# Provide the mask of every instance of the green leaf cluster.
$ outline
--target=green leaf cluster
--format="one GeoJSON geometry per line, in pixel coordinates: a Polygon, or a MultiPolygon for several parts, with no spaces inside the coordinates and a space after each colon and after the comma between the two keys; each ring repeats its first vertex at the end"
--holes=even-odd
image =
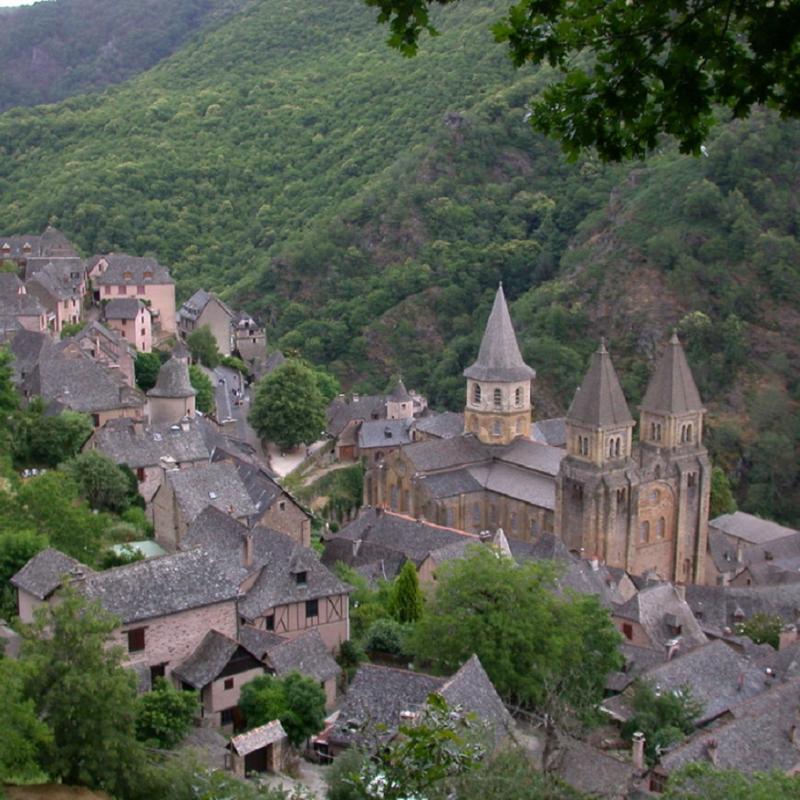
{"type": "Polygon", "coordinates": [[[179,743],[191,729],[194,717],[199,710],[199,702],[197,692],[177,689],[165,679],[161,678],[156,680],[153,690],[137,697],[135,724],[137,738],[144,743],[169,750],[179,743]]]}

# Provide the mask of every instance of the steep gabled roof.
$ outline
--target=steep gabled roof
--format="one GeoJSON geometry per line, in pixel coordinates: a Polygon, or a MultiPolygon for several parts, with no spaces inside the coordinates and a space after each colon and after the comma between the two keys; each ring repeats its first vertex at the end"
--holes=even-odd
{"type": "Polygon", "coordinates": [[[240,646],[236,641],[216,630],[209,630],[190,656],[173,670],[173,674],[181,680],[197,689],[201,689],[217,678],[240,646]]]}
{"type": "Polygon", "coordinates": [[[705,410],[683,349],[676,333],[673,333],[668,345],[658,362],[641,404],[643,410],[656,413],[677,415],[705,410]]]}
{"type": "Polygon", "coordinates": [[[77,572],[84,575],[92,570],[69,556],[53,548],[47,548],[30,559],[10,580],[13,586],[32,594],[40,600],[44,600],[61,585],[63,579],[77,572]]]}
{"type": "Polygon", "coordinates": [[[596,427],[623,425],[634,422],[632,418],[615,370],[603,341],[600,346],[593,354],[590,365],[568,411],[567,417],[568,421],[596,427]]]}
{"type": "Polygon", "coordinates": [[[497,291],[492,309],[486,325],[477,360],[463,372],[465,377],[483,381],[497,381],[501,382],[530,380],[535,378],[536,372],[524,362],[521,355],[501,284],[497,291]]]}
{"type": "Polygon", "coordinates": [[[412,399],[405,386],[402,379],[398,379],[397,383],[388,397],[391,400],[395,402],[404,402],[411,401],[412,399]]]}
{"type": "Polygon", "coordinates": [[[268,662],[278,676],[286,675],[294,671],[320,682],[324,682],[340,674],[341,669],[325,645],[318,630],[313,629],[295,638],[281,643],[269,649],[267,653],[268,662]]]}

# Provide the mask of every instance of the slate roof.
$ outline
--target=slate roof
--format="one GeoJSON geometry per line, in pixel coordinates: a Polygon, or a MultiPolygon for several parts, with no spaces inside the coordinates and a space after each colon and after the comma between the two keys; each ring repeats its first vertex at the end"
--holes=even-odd
{"type": "Polygon", "coordinates": [[[642,589],[628,601],[614,610],[614,617],[631,620],[639,623],[645,630],[653,646],[665,647],[667,641],[676,637],[670,632],[667,622],[667,615],[673,615],[681,627],[680,640],[680,649],[685,652],[705,643],[707,639],[694,616],[691,609],[679,596],[674,586],[669,583],[662,583],[642,589]]]}
{"type": "Polygon", "coordinates": [[[268,662],[278,676],[282,676],[294,671],[311,678],[322,683],[341,674],[341,668],[336,662],[323,641],[318,630],[314,629],[295,638],[276,645],[268,650],[267,656],[268,662]]]}
{"type": "Polygon", "coordinates": [[[517,438],[510,444],[492,448],[492,454],[497,460],[521,466],[554,477],[558,475],[561,461],[566,455],[563,449],[551,446],[524,438],[517,438]]]}
{"type": "Polygon", "coordinates": [[[754,585],[760,585],[796,582],[800,581],[800,531],[780,539],[773,540],[766,544],[751,545],[743,550],[743,562],[754,585]]]}
{"type": "Polygon", "coordinates": [[[383,544],[367,541],[361,541],[335,537],[327,540],[321,559],[322,563],[330,568],[341,562],[355,569],[369,579],[374,580],[380,579],[391,580],[396,577],[403,565],[407,560],[403,553],[383,544]]]}
{"type": "Polygon", "coordinates": [[[501,283],[500,284],[486,325],[477,360],[463,372],[465,377],[481,381],[496,381],[500,382],[532,380],[535,376],[536,372],[523,361],[516,338],[501,283]]]}
{"type": "Polygon", "coordinates": [[[402,380],[399,378],[392,391],[389,395],[387,399],[391,400],[394,402],[408,402],[412,400],[411,396],[408,392],[402,380]]]}
{"type": "Polygon", "coordinates": [[[720,769],[734,769],[748,774],[776,770],[787,772],[800,766],[800,751],[792,739],[792,726],[799,725],[797,709],[800,704],[800,677],[776,686],[732,709],[733,719],[710,730],[698,731],[692,737],[663,756],[661,760],[661,768],[669,774],[692,762],[711,762],[709,747],[715,745],[715,768],[720,769]]]}
{"type": "MultiPolygon", "coordinates": [[[[720,640],[715,640],[641,673],[640,678],[653,686],[657,692],[676,692],[688,687],[693,698],[703,704],[703,709],[696,721],[697,726],[703,725],[718,717],[735,706],[766,690],[763,670],[720,640]]],[[[632,700],[633,688],[622,694],[603,702],[603,707],[613,713],[616,718],[626,720],[633,716],[632,700]]]]}
{"type": "Polygon", "coordinates": [[[188,367],[185,362],[173,356],[161,366],[155,386],[147,392],[147,397],[182,398],[196,395],[197,391],[192,386],[190,381],[188,367]]]}
{"type": "Polygon", "coordinates": [[[208,460],[209,455],[202,433],[197,425],[190,421],[188,430],[184,430],[180,425],[137,430],[133,420],[121,418],[111,420],[93,434],[92,443],[94,448],[111,458],[116,464],[126,464],[133,469],[156,466],[160,464],[162,458],[173,459],[176,464],[190,463],[208,460]]]}
{"type": "Polygon", "coordinates": [[[562,737],[559,743],[559,750],[554,762],[556,775],[573,788],[593,798],[607,798],[615,800],[628,796],[635,773],[631,763],[621,761],[586,743],[570,737],[562,737]]]}
{"type": "Polygon", "coordinates": [[[386,395],[359,395],[349,399],[337,398],[330,403],[327,409],[327,432],[335,438],[339,436],[348,424],[355,420],[363,420],[386,419],[386,395]]]}
{"type": "Polygon", "coordinates": [[[477,465],[468,469],[471,476],[488,491],[507,496],[538,507],[552,510],[555,506],[555,483],[551,477],[533,473],[529,470],[508,464],[500,463],[494,463],[490,465],[477,465]]]}
{"type": "Polygon", "coordinates": [[[99,600],[106,609],[120,618],[123,624],[130,623],[235,599],[238,593],[238,585],[230,580],[224,572],[220,570],[206,551],[198,548],[157,558],[148,559],[89,575],[84,582],[84,592],[89,598],[99,600]]]}
{"type": "Polygon", "coordinates": [[[29,593],[41,600],[45,600],[60,586],[64,578],[71,575],[92,573],[92,570],[73,558],[53,548],[46,548],[30,559],[10,580],[12,585],[29,593]]]}
{"type": "Polygon", "coordinates": [[[709,528],[720,531],[731,537],[737,538],[752,544],[761,544],[799,533],[794,529],[783,526],[775,522],[768,520],[740,511],[729,514],[723,514],[709,521],[709,528]]]}
{"type": "Polygon", "coordinates": [[[78,296],[84,273],[82,264],[79,259],[73,267],[75,260],[71,259],[58,259],[54,262],[49,261],[34,272],[26,281],[26,286],[31,288],[42,287],[51,297],[63,300],[78,296]]]}
{"type": "Polygon", "coordinates": [[[534,422],[533,429],[533,436],[534,440],[554,447],[562,448],[566,446],[566,417],[545,419],[534,422]]]}
{"type": "Polygon", "coordinates": [[[230,308],[216,295],[201,289],[193,294],[188,300],[184,302],[179,311],[180,316],[193,320],[197,319],[201,315],[205,308],[212,299],[216,300],[225,312],[233,319],[234,315],[230,308]]]}
{"type": "Polygon", "coordinates": [[[45,313],[46,310],[37,297],[31,294],[26,293],[24,294],[11,294],[0,297],[0,313],[4,316],[20,316],[24,317],[29,316],[39,316],[45,313]]]}
{"type": "Polygon", "coordinates": [[[5,245],[8,245],[9,249],[7,257],[12,258],[28,257],[73,256],[78,255],[65,235],[52,226],[47,226],[43,234],[23,234],[6,236],[0,235],[0,259],[6,255],[5,245]],[[30,252],[25,254],[24,245],[30,245],[30,252]]]}
{"type": "Polygon", "coordinates": [[[105,271],[94,279],[95,285],[120,284],[131,285],[174,284],[174,280],[170,276],[168,270],[152,258],[132,256],[124,254],[110,254],[103,256],[97,256],[89,263],[90,269],[102,258],[108,263],[105,271]],[[150,273],[151,277],[145,279],[145,273],[150,273]],[[124,278],[126,273],[130,273],[130,278],[124,278]]]}
{"type": "Polygon", "coordinates": [[[274,720],[266,724],[231,738],[228,744],[229,748],[235,751],[238,755],[243,757],[257,750],[285,739],[286,734],[279,720],[274,720]]]}
{"type": "Polygon", "coordinates": [[[263,660],[269,650],[288,641],[285,637],[279,635],[274,633],[259,629],[249,625],[241,625],[239,631],[239,641],[241,645],[257,659],[263,660]]]}
{"type": "Polygon", "coordinates": [[[579,388],[576,392],[567,414],[567,420],[594,427],[625,425],[634,422],[632,418],[615,370],[603,341],[598,350],[592,354],[590,365],[579,388]]]}
{"type": "Polygon", "coordinates": [[[401,722],[401,711],[418,711],[425,703],[429,695],[442,687],[444,679],[420,673],[369,664],[360,665],[340,706],[340,712],[329,737],[331,743],[341,746],[360,745],[368,746],[391,740],[401,722]]]}
{"type": "Polygon", "coordinates": [[[24,268],[24,279],[28,280],[43,269],[56,267],[62,275],[65,273],[71,277],[75,275],[74,280],[76,285],[85,279],[85,260],[77,256],[72,257],[52,256],[36,256],[34,257],[27,257],[24,268]]]}
{"type": "MultiPolygon", "coordinates": [[[[266,468],[251,463],[235,455],[224,453],[224,457],[233,465],[256,509],[254,517],[261,517],[279,498],[285,498],[299,506],[296,500],[280,486],[266,468]]],[[[212,456],[212,461],[217,462],[212,456]]]]}
{"type": "Polygon", "coordinates": [[[29,376],[39,361],[42,351],[54,346],[54,342],[47,334],[23,329],[16,333],[10,343],[10,349],[13,356],[12,365],[15,377],[15,382],[19,383],[23,376],[29,376]]]}
{"type": "Polygon", "coordinates": [[[368,420],[363,422],[358,432],[358,445],[360,449],[378,449],[384,447],[393,447],[407,444],[411,442],[411,432],[414,420],[410,418],[395,420],[384,419],[380,420],[368,420]]]}
{"type": "Polygon", "coordinates": [[[759,613],[778,616],[786,623],[795,623],[800,613],[800,584],[789,583],[776,586],[731,587],[715,586],[698,586],[690,585],[686,587],[686,600],[703,628],[717,635],[727,627],[732,629],[740,616],[745,620],[759,613]]]}
{"type": "Polygon", "coordinates": [[[402,450],[418,471],[429,472],[474,464],[489,460],[490,454],[488,446],[484,445],[470,433],[449,439],[434,440],[412,443],[402,450]]]}
{"type": "Polygon", "coordinates": [[[439,691],[450,707],[460,706],[467,711],[475,714],[478,719],[490,729],[496,744],[508,734],[513,726],[512,719],[495,689],[477,656],[473,654],[469,660],[448,680],[443,684],[439,691]]]}
{"type": "Polygon", "coordinates": [[[218,462],[189,469],[166,472],[166,479],[174,492],[177,503],[187,521],[193,521],[207,506],[212,506],[235,517],[248,517],[256,513],[256,508],[251,499],[234,466],[225,462],[218,462]]]}
{"type": "Polygon", "coordinates": [[[483,484],[466,469],[458,469],[451,471],[422,476],[420,482],[423,489],[431,498],[440,499],[484,490],[483,484]]]}
{"type": "Polygon", "coordinates": [[[173,670],[173,674],[181,680],[197,689],[202,689],[218,677],[239,647],[239,643],[216,630],[209,630],[190,656],[173,670]]]}
{"type": "Polygon", "coordinates": [[[472,543],[480,543],[478,538],[453,529],[390,512],[367,507],[357,518],[338,531],[331,539],[345,539],[351,542],[361,541],[363,546],[367,544],[377,545],[401,554],[419,566],[432,551],[452,543],[468,541],[472,543]]]}
{"type": "Polygon", "coordinates": [[[416,420],[415,425],[416,430],[427,434],[432,437],[443,439],[447,439],[461,435],[464,431],[464,417],[463,413],[459,413],[447,411],[442,413],[434,413],[416,420]]]}
{"type": "Polygon", "coordinates": [[[136,298],[130,297],[112,298],[105,306],[103,312],[105,319],[126,320],[132,320],[136,318],[142,305],[141,301],[136,298]]]}
{"type": "MultiPolygon", "coordinates": [[[[18,294],[23,287],[23,284],[19,277],[13,272],[0,271],[0,297],[18,294]]],[[[2,256],[0,253],[0,261],[2,260],[2,256]]]]}
{"type": "Polygon", "coordinates": [[[677,415],[705,410],[681,344],[675,332],[657,363],[641,404],[641,409],[656,413],[677,415]]]}

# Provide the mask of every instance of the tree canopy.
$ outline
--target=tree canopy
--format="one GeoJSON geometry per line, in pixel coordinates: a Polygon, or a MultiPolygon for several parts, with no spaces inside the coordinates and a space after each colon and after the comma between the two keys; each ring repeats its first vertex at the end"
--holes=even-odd
{"type": "Polygon", "coordinates": [[[303,443],[312,443],[318,439],[326,424],[326,405],[313,370],[297,360],[289,359],[257,384],[252,400],[249,421],[261,437],[275,443],[283,449],[288,449],[303,443]]]}
{"type": "Polygon", "coordinates": [[[800,775],[791,776],[778,772],[745,774],[734,770],[716,770],[709,764],[693,763],[671,776],[662,800],[795,800],[800,794],[800,775]]]}
{"type": "MultiPolygon", "coordinates": [[[[531,107],[531,121],[535,129],[557,138],[568,155],[575,157],[585,148],[594,147],[605,161],[644,156],[665,132],[676,138],[683,152],[698,153],[714,121],[714,105],[724,106],[736,117],[746,117],[754,106],[765,103],[778,109],[784,117],[800,115],[800,95],[796,80],[800,64],[800,49],[797,43],[800,4],[794,0],[771,3],[656,0],[633,2],[626,0],[522,0],[514,4],[494,27],[495,39],[508,45],[513,64],[546,64],[561,73],[561,80],[548,86],[531,107]]],[[[429,14],[432,6],[453,4],[459,0],[365,0],[367,5],[379,8],[379,21],[390,23],[390,43],[408,55],[415,55],[422,32],[436,33],[429,14]]]]}
{"type": "Polygon", "coordinates": [[[130,504],[130,489],[131,489],[127,475],[114,461],[104,454],[94,450],[88,450],[67,461],[59,467],[77,484],[81,496],[95,509],[111,511],[122,511],[130,504]]]}
{"type": "Polygon", "coordinates": [[[187,344],[193,359],[207,367],[212,369],[219,365],[221,356],[216,339],[208,325],[204,325],[191,333],[187,339],[187,344]]]}
{"type": "Polygon", "coordinates": [[[183,739],[191,728],[194,717],[199,708],[197,692],[175,688],[171,683],[160,677],[155,683],[153,690],[137,697],[135,726],[137,738],[141,741],[159,747],[168,749],[173,747],[183,739]]]}
{"type": "Polygon", "coordinates": [[[192,387],[197,391],[196,400],[196,406],[198,410],[205,414],[213,412],[215,408],[215,398],[214,387],[211,380],[205,372],[198,366],[193,364],[189,366],[189,377],[192,387]]]}

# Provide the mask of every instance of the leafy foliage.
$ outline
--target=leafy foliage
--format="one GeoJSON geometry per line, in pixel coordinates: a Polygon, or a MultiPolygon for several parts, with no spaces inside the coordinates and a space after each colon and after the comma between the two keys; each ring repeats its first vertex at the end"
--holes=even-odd
{"type": "Polygon", "coordinates": [[[667,789],[663,796],[665,800],[791,800],[797,797],[800,790],[800,776],[789,776],[780,772],[744,774],[735,770],[718,770],[707,764],[695,763],[687,766],[670,777],[667,789]]]}
{"type": "Polygon", "coordinates": [[[172,684],[162,678],[156,680],[153,690],[138,697],[137,701],[135,726],[137,738],[141,741],[161,748],[170,749],[179,743],[191,729],[193,719],[199,708],[197,692],[176,689],[172,684]]]}
{"type": "Polygon", "coordinates": [[[125,510],[130,502],[130,487],[127,475],[107,456],[95,450],[88,450],[63,463],[60,469],[74,481],[78,488],[80,494],[94,509],[117,512],[125,510]]]}
{"type": "Polygon", "coordinates": [[[710,506],[709,511],[709,518],[714,519],[723,514],[732,513],[737,510],[737,505],[731,489],[730,482],[724,471],[719,467],[715,466],[712,470],[710,506]]]}
{"type": "Polygon", "coordinates": [[[420,589],[418,575],[413,562],[407,560],[394,582],[392,603],[394,616],[400,623],[414,623],[422,617],[424,609],[424,599],[420,589]]]}
{"type": "Polygon", "coordinates": [[[16,462],[48,467],[54,467],[77,454],[92,432],[92,424],[87,415],[68,410],[52,416],[45,415],[40,405],[34,403],[24,415],[19,418],[14,433],[14,457],[16,462]]]}
{"type": "Polygon", "coordinates": [[[393,619],[387,618],[381,618],[374,621],[367,630],[364,637],[364,649],[371,654],[386,654],[392,656],[401,657],[407,655],[409,651],[407,642],[409,633],[408,627],[393,619]]]}
{"type": "Polygon", "coordinates": [[[261,437],[277,444],[284,449],[290,449],[302,443],[311,443],[317,440],[324,428],[326,420],[325,411],[326,406],[313,371],[306,365],[290,359],[266,376],[256,385],[248,420],[261,437]]]}
{"type": "Polygon", "coordinates": [[[259,676],[243,686],[240,697],[239,706],[246,719],[248,728],[257,727],[275,719],[279,719],[291,743],[297,747],[311,735],[320,731],[323,726],[325,715],[325,693],[314,680],[296,673],[291,673],[279,679],[269,675],[259,676]]]}
{"type": "Polygon", "coordinates": [[[208,376],[199,366],[193,364],[189,366],[189,377],[191,385],[197,392],[196,399],[196,408],[205,414],[213,413],[215,406],[215,394],[214,387],[211,380],[208,376]]]}
{"type": "Polygon", "coordinates": [[[753,615],[743,622],[736,625],[737,634],[747,636],[756,644],[768,644],[777,650],[779,646],[780,633],[783,626],[781,617],[760,612],[753,615]]]}
{"type": "Polygon", "coordinates": [[[155,352],[148,353],[138,352],[134,363],[136,385],[143,391],[147,391],[155,386],[160,368],[163,361],[159,354],[155,352]]]}
{"type": "Polygon", "coordinates": [[[221,356],[216,339],[208,325],[204,325],[193,331],[187,338],[187,344],[194,361],[201,363],[208,368],[212,369],[218,366],[220,362],[221,356]]]}
{"type": "Polygon", "coordinates": [[[641,682],[635,686],[633,697],[634,716],[624,724],[621,734],[630,741],[636,731],[642,732],[645,736],[645,754],[647,762],[651,765],[655,763],[661,750],[679,741],[694,730],[694,722],[703,710],[702,704],[693,698],[688,688],[677,691],[657,692],[647,683],[641,682]]]}
{"type": "Polygon", "coordinates": [[[47,541],[46,537],[29,529],[17,529],[9,527],[0,536],[0,618],[10,619],[17,614],[17,601],[16,590],[9,582],[11,577],[23,567],[30,559],[47,546],[47,541]]]}

